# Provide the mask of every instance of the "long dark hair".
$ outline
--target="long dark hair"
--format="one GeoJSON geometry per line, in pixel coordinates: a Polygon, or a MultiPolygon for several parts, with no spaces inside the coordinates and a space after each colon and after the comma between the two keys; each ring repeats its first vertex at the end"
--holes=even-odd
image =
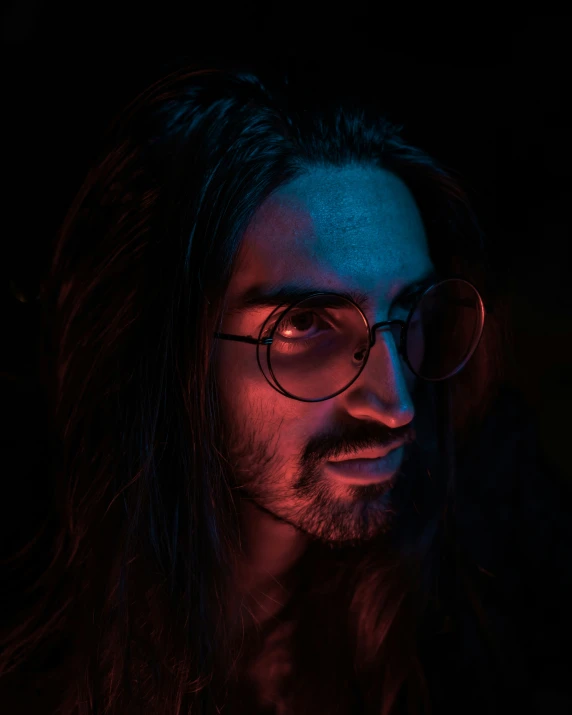
{"type": "MultiPolygon", "coordinates": [[[[240,539],[234,490],[228,480],[216,385],[212,372],[213,334],[220,326],[227,288],[244,231],[254,213],[268,195],[312,165],[362,163],[384,167],[401,177],[412,191],[424,219],[433,260],[442,273],[462,273],[487,292],[482,260],[482,236],[463,192],[450,173],[403,139],[401,131],[372,107],[321,98],[320,106],[291,89],[267,88],[255,75],[243,71],[180,69],[149,88],[123,112],[110,130],[106,147],[84,183],[63,224],[41,292],[44,334],[41,374],[53,417],[51,424],[55,481],[51,562],[36,582],[37,602],[24,621],[3,635],[0,672],[4,676],[58,654],[58,667],[48,678],[61,714],[216,713],[235,659],[225,610],[240,539]]],[[[350,692],[383,715],[394,712],[405,690],[410,703],[428,702],[425,678],[416,648],[413,612],[422,617],[439,560],[444,507],[453,494],[447,480],[454,470],[436,465],[434,498],[391,558],[382,548],[358,557],[338,551],[331,562],[323,553],[306,563],[308,605],[330,583],[346,615],[347,635],[336,684],[311,664],[311,626],[300,630],[300,662],[305,661],[290,689],[294,712],[342,712],[350,692]],[[320,575],[321,564],[331,564],[330,579],[320,575]]],[[[450,429],[439,436],[440,452],[451,454],[451,436],[462,439],[478,422],[495,391],[500,350],[493,317],[471,363],[446,389],[434,391],[435,414],[450,429]]],[[[16,568],[34,546],[33,540],[14,562],[16,568]]]]}

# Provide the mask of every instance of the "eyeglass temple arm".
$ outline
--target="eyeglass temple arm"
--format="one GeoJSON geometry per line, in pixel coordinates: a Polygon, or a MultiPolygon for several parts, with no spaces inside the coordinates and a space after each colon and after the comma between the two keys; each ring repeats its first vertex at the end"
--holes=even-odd
{"type": "Polygon", "coordinates": [[[260,340],[256,338],[249,336],[240,336],[215,332],[214,335],[217,338],[252,344],[257,345],[257,344],[264,345],[271,345],[274,339],[270,338],[264,338],[260,340]]]}

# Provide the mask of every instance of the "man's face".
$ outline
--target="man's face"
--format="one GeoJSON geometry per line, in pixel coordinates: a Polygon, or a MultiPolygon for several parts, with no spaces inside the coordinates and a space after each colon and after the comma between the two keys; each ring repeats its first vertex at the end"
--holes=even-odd
{"type": "MultiPolygon", "coordinates": [[[[363,372],[343,393],[322,402],[302,402],[282,395],[268,384],[257,364],[255,344],[217,340],[216,370],[234,480],[241,493],[283,521],[327,542],[364,541],[390,528],[397,504],[395,496],[401,480],[407,479],[401,468],[409,450],[406,446],[392,450],[386,458],[387,474],[376,481],[350,481],[333,473],[327,462],[359,451],[382,448],[413,435],[415,379],[399,355],[391,332],[377,330],[376,341],[363,372]]],[[[403,182],[394,175],[377,167],[357,166],[313,168],[276,192],[260,207],[246,231],[228,294],[221,332],[256,337],[274,307],[251,307],[242,311],[241,297],[257,288],[264,293],[296,282],[311,285],[318,291],[359,291],[369,296],[369,306],[363,309],[370,325],[393,318],[406,318],[407,310],[399,305],[398,296],[433,271],[422,221],[412,195],[403,182]]]]}

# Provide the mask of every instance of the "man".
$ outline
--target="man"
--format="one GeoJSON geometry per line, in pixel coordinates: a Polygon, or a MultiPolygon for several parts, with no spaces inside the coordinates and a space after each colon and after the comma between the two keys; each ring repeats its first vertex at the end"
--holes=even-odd
{"type": "MultiPolygon", "coordinates": [[[[415,376],[405,365],[390,331],[377,336],[377,355],[346,390],[327,401],[305,402],[277,394],[257,366],[252,345],[226,341],[219,346],[217,376],[229,428],[233,470],[246,496],[242,504],[246,559],[241,563],[240,590],[246,598],[249,616],[259,624],[274,616],[284,599],[283,577],[308,546],[311,537],[324,542],[367,542],[380,533],[387,532],[395,515],[391,492],[404,458],[406,436],[411,435],[415,411],[412,395],[415,376]]],[[[238,267],[230,282],[222,333],[257,336],[261,325],[273,308],[255,296],[265,296],[294,283],[307,292],[364,292],[373,306],[366,316],[372,325],[391,317],[407,320],[408,309],[398,298],[421,284],[430,286],[434,273],[421,217],[407,186],[391,172],[358,164],[339,167],[316,167],[277,190],[259,208],[245,232],[238,267]]],[[[329,370],[327,350],[336,350],[336,338],[323,349],[318,335],[329,332],[318,311],[301,313],[301,322],[290,321],[280,334],[286,342],[282,349],[304,350],[295,343],[312,334],[320,355],[319,368],[329,370]]],[[[269,687],[270,676],[253,673],[263,688],[269,687]]],[[[346,307],[337,310],[340,321],[350,312],[346,307]]],[[[351,340],[349,329],[341,329],[342,340],[351,340]]]]}
{"type": "MultiPolygon", "coordinates": [[[[496,619],[497,604],[529,583],[518,574],[491,599],[491,578],[504,583],[503,568],[491,575],[490,552],[481,547],[489,531],[495,540],[493,554],[507,554],[495,494],[524,488],[511,466],[496,485],[493,466],[471,473],[486,410],[497,392],[495,321],[485,305],[478,229],[460,189],[432,159],[406,143],[393,126],[370,110],[335,103],[322,107],[264,87],[256,77],[236,72],[178,72],[149,90],[126,110],[66,219],[42,293],[46,328],[45,385],[52,399],[58,457],[55,502],[60,518],[52,562],[37,582],[46,594],[25,628],[6,637],[1,669],[9,677],[50,643],[63,654],[57,672],[44,678],[42,699],[63,712],[158,713],[376,713],[464,711],[497,712],[532,702],[521,688],[530,664],[517,650],[539,640],[518,634],[525,620],[496,619]],[[481,509],[493,505],[484,527],[481,509]]],[[[519,558],[509,554],[506,568],[512,576],[519,558]]]]}

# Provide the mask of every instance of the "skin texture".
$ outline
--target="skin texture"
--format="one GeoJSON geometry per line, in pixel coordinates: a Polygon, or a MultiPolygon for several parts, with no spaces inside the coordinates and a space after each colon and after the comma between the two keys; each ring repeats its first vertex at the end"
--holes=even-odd
{"type": "MultiPolygon", "coordinates": [[[[350,485],[334,480],[323,468],[327,460],[356,450],[383,446],[413,433],[415,412],[414,399],[415,379],[399,355],[391,333],[378,331],[368,363],[358,379],[343,393],[323,402],[304,403],[282,395],[270,386],[257,366],[255,345],[218,340],[215,362],[235,484],[241,496],[244,559],[241,580],[245,593],[258,587],[271,599],[259,608],[265,613],[273,610],[272,600],[280,602],[278,591],[263,587],[279,583],[280,576],[298,559],[312,536],[331,544],[362,543],[390,529],[399,504],[396,496],[408,447],[402,447],[391,454],[394,477],[380,484],[350,485]]],[[[361,290],[369,295],[373,305],[364,311],[370,324],[407,315],[391,303],[400,291],[432,270],[422,219],[410,191],[398,177],[377,167],[354,165],[343,167],[314,167],[270,196],[257,212],[247,229],[229,289],[221,332],[257,336],[272,308],[256,309],[246,313],[234,312],[240,295],[254,285],[283,284],[302,279],[327,291],[361,290]]]]}

